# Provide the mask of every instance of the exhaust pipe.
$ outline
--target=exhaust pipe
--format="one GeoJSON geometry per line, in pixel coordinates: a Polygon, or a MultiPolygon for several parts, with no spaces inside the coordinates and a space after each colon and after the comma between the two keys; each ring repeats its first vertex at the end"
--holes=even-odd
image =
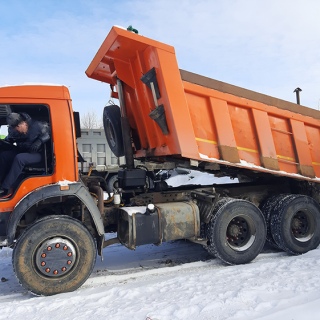
{"type": "Polygon", "coordinates": [[[298,105],[300,105],[300,92],[303,90],[298,87],[292,92],[295,92],[296,94],[296,100],[298,105]]]}

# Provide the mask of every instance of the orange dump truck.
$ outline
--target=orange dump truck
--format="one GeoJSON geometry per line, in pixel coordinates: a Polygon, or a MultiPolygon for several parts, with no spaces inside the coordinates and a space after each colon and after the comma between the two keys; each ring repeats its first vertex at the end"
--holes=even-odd
{"type": "MultiPolygon", "coordinates": [[[[62,86],[21,86],[0,88],[0,125],[6,125],[6,116],[11,112],[26,112],[32,117],[50,124],[52,138],[44,147],[43,162],[37,166],[26,168],[10,198],[0,199],[0,247],[12,247],[14,269],[21,284],[29,291],[39,295],[48,295],[75,290],[89,277],[95,262],[96,254],[102,255],[102,249],[118,242],[132,250],[141,245],[183,239],[187,239],[205,247],[209,253],[229,264],[241,264],[250,262],[260,253],[266,242],[291,254],[301,254],[318,247],[320,240],[319,176],[320,172],[320,112],[185,71],[179,70],[173,47],[147,38],[118,27],[113,27],[86,71],[87,76],[110,84],[111,96],[118,102],[107,106],[103,110],[104,130],[110,147],[116,156],[125,156],[126,166],[118,172],[118,180],[108,200],[104,200],[104,194],[107,190],[106,182],[102,177],[78,174],[76,140],[79,135],[79,117],[73,111],[68,89],[62,86]],[[171,188],[151,170],[152,166],[165,169],[183,167],[238,179],[239,183],[204,186],[194,185],[171,188]],[[117,232],[115,238],[105,240],[105,232],[117,232]]],[[[2,141],[0,147],[4,150],[9,147],[2,141]]]]}

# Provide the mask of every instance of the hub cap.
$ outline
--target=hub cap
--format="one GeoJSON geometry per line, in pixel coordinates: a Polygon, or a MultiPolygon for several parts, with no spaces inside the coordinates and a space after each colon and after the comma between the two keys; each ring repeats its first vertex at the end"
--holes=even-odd
{"type": "Polygon", "coordinates": [[[109,140],[110,144],[114,147],[116,146],[116,140],[115,136],[116,136],[114,129],[109,119],[107,119],[107,126],[106,124],[107,130],[106,130],[109,140]]]}
{"type": "Polygon", "coordinates": [[[302,242],[308,241],[309,240],[313,237],[315,228],[314,229],[314,224],[311,223],[312,219],[312,217],[310,213],[302,211],[298,211],[294,216],[291,222],[291,228],[294,238],[302,242]]]}
{"type": "Polygon", "coordinates": [[[58,237],[45,241],[37,250],[36,253],[36,265],[41,274],[45,275],[47,277],[60,277],[68,273],[72,270],[76,260],[77,256],[75,248],[69,240],[58,237]]]}
{"type": "Polygon", "coordinates": [[[253,243],[255,239],[255,229],[253,221],[251,219],[245,218],[241,216],[237,216],[231,220],[227,228],[226,235],[227,239],[227,243],[233,250],[238,251],[244,251],[250,247],[253,243]]]}

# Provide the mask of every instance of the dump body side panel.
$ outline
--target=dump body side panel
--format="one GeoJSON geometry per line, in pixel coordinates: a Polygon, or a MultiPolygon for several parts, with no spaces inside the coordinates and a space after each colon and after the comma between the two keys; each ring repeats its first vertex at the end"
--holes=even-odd
{"type": "MultiPolygon", "coordinates": [[[[291,103],[255,93],[252,95],[250,91],[236,87],[223,91],[202,86],[203,82],[199,81],[193,81],[193,75],[186,72],[181,72],[183,78],[190,81],[183,81],[186,96],[195,134],[195,139],[198,144],[200,158],[211,161],[215,159],[228,161],[237,166],[242,165],[257,170],[269,169],[284,174],[288,173],[298,174],[309,178],[319,177],[320,173],[320,153],[319,148],[320,130],[320,112],[291,103]],[[278,106],[276,107],[265,103],[272,102],[278,106]],[[238,96],[234,95],[236,90],[238,96]]],[[[211,87],[220,87],[216,85],[211,87]]],[[[198,75],[194,76],[199,79],[198,75]]]]}
{"type": "Polygon", "coordinates": [[[130,32],[114,26],[86,71],[89,77],[115,85],[118,77],[124,84],[126,108],[133,134],[133,138],[136,148],[135,157],[169,156],[179,158],[187,158],[200,161],[212,162],[259,171],[298,178],[317,181],[316,177],[320,177],[320,154],[319,147],[320,139],[320,112],[284,101],[210,79],[179,70],[173,47],[130,32]],[[149,115],[158,105],[163,105],[169,133],[165,133],[149,115]],[[157,95],[140,79],[145,76],[154,68],[159,91],[157,95]]]}
{"type": "Polygon", "coordinates": [[[185,157],[191,157],[198,151],[193,132],[190,132],[192,125],[190,116],[173,47],[127,31],[117,27],[113,27],[86,72],[89,77],[115,85],[117,77],[123,82],[126,105],[131,128],[138,137],[140,147],[136,152],[136,157],[152,156],[181,155],[182,149],[185,157]],[[165,136],[154,120],[149,117],[150,112],[156,108],[151,90],[141,81],[141,77],[154,67],[159,88],[160,96],[157,101],[158,105],[164,105],[169,134],[165,136]]]}

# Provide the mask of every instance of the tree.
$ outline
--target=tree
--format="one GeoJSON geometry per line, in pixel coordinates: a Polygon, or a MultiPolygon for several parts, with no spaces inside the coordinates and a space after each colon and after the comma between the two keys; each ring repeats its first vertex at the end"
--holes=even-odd
{"type": "Polygon", "coordinates": [[[90,111],[86,113],[81,117],[81,128],[86,129],[92,129],[103,128],[103,126],[102,121],[98,119],[96,114],[94,111],[90,111]]]}

